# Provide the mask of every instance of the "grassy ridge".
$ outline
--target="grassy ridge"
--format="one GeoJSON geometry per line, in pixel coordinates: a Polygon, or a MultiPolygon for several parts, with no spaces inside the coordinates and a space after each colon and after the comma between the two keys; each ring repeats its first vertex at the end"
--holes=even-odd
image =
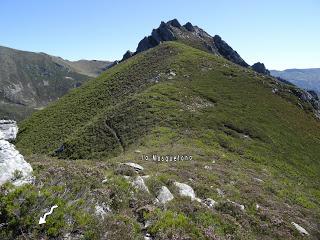
{"type": "Polygon", "coordinates": [[[103,160],[115,167],[119,162],[134,161],[144,165],[151,178],[147,183],[153,194],[160,185],[167,185],[174,192],[172,181],[188,182],[201,198],[221,199],[214,188],[222,188],[230,199],[244,204],[247,210],[246,214],[232,213],[232,217],[226,215],[230,209],[222,203],[217,213],[211,214],[198,208],[195,203],[186,203],[185,199],[175,199],[165,212],[156,212],[148,217],[155,222],[150,231],[160,238],[172,236],[171,224],[179,226],[180,235],[205,239],[203,226],[215,225],[217,235],[230,234],[238,239],[258,239],[262,236],[267,236],[273,239],[298,239],[299,237],[289,224],[302,218],[311,225],[309,231],[318,237],[320,233],[316,231],[320,211],[320,193],[318,189],[320,182],[320,152],[318,148],[320,141],[320,122],[314,118],[309,106],[290,93],[293,87],[282,84],[270,77],[260,75],[231,63],[224,59],[179,43],[168,42],[134,57],[112,68],[97,78],[72,92],[47,108],[34,114],[20,125],[17,146],[25,153],[50,154],[63,144],[64,150],[58,156],[62,158],[103,160]],[[194,161],[174,163],[159,163],[143,161],[133,150],[139,149],[145,154],[174,154],[185,153],[193,155],[194,161]],[[267,206],[269,212],[263,216],[254,208],[257,202],[263,206],[267,206]],[[275,225],[274,218],[284,219],[282,225],[275,225]],[[264,179],[261,183],[252,182],[254,177],[264,179]],[[273,88],[281,89],[277,94],[272,93],[273,88]],[[263,224],[268,224],[268,229],[263,229],[263,224]]]}

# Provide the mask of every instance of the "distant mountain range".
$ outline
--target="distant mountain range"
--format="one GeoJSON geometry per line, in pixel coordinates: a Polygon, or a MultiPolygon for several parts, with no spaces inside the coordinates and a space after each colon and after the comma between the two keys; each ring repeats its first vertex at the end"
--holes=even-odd
{"type": "Polygon", "coordinates": [[[320,68],[310,68],[308,69],[287,69],[282,71],[274,70],[270,70],[271,75],[277,77],[279,77],[288,81],[298,86],[299,87],[309,90],[313,90],[320,94],[320,68]]]}
{"type": "Polygon", "coordinates": [[[9,118],[18,120],[22,119],[36,109],[42,108],[50,102],[58,99],[71,89],[79,86],[90,77],[95,77],[107,68],[112,63],[107,61],[83,60],[73,62],[43,53],[37,53],[22,51],[0,46],[0,118],[9,118]]]}

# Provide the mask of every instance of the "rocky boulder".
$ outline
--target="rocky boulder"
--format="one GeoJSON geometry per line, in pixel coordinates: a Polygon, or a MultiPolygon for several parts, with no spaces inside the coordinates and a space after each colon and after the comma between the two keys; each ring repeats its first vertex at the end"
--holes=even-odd
{"type": "Polygon", "coordinates": [[[267,70],[264,64],[259,62],[256,63],[251,66],[253,70],[261,74],[267,75],[271,75],[270,74],[269,70],[267,70]]]}
{"type": "Polygon", "coordinates": [[[184,183],[174,182],[174,185],[178,188],[179,192],[179,194],[180,196],[189,197],[192,199],[190,200],[195,200],[196,197],[193,188],[188,185],[184,183]]]}
{"type": "Polygon", "coordinates": [[[172,200],[174,197],[170,191],[166,186],[162,186],[159,192],[158,193],[157,198],[160,203],[164,204],[172,200]]]}
{"type": "Polygon", "coordinates": [[[148,188],[145,184],[144,180],[141,176],[138,176],[132,181],[132,185],[136,188],[142,191],[149,193],[149,189],[148,188]]]}
{"type": "Polygon", "coordinates": [[[130,167],[137,172],[143,171],[144,168],[140,165],[135,163],[130,162],[122,164],[130,167]]]}

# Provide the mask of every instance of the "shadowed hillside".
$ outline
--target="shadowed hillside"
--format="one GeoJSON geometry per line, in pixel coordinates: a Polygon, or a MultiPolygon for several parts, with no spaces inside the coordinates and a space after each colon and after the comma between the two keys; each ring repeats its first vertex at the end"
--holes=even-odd
{"type": "Polygon", "coordinates": [[[6,118],[19,120],[23,119],[32,112],[45,106],[49,103],[56,100],[68,92],[70,89],[78,87],[90,77],[96,77],[110,65],[110,62],[96,61],[88,61],[84,60],[75,62],[64,60],[60,58],[41,53],[26,52],[4,47],[0,47],[0,118],[6,118]]]}

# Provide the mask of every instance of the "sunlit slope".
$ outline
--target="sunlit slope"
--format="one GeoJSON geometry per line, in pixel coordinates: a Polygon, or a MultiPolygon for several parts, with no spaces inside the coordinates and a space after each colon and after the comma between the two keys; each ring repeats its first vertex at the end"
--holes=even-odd
{"type": "Polygon", "coordinates": [[[38,112],[21,124],[17,145],[26,152],[51,154],[58,149],[58,156],[66,158],[96,158],[114,156],[126,151],[133,144],[138,145],[141,138],[151,133],[155,127],[167,127],[185,137],[202,140],[208,138],[206,144],[211,145],[215,143],[229,150],[252,159],[267,161],[268,158],[279,159],[279,164],[288,163],[295,168],[305,169],[316,175],[318,168],[320,133],[320,123],[307,111],[298,106],[299,100],[292,95],[274,94],[271,90],[275,87],[286,90],[291,86],[282,85],[271,78],[259,75],[247,69],[235,65],[221,58],[178,43],[170,42],[159,46],[118,65],[64,97],[44,110],[38,112]]]}
{"type": "MultiPolygon", "coordinates": [[[[172,181],[188,182],[201,199],[211,198],[221,202],[211,214],[207,210],[203,213],[196,207],[197,203],[176,197],[163,213],[170,215],[170,211],[186,219],[180,230],[192,239],[208,239],[202,236],[204,226],[214,226],[216,234],[223,236],[230,234],[237,239],[299,239],[299,235],[290,222],[294,221],[303,225],[316,240],[319,235],[320,197],[319,185],[320,181],[320,121],[315,118],[311,110],[311,106],[291,94],[294,87],[280,83],[273,78],[261,75],[232,63],[222,58],[176,42],[167,42],[129,59],[110,69],[99,77],[88,82],[43,110],[37,112],[20,124],[17,146],[26,156],[36,152],[36,164],[48,164],[50,158],[42,154],[48,154],[68,159],[93,159],[99,167],[100,159],[112,169],[118,167],[120,163],[133,161],[144,166],[150,178],[146,183],[154,195],[158,186],[167,185],[173,190],[172,181]],[[142,160],[141,154],[191,154],[194,160],[167,163],[142,160]],[[245,212],[241,213],[224,207],[227,198],[245,205],[245,212]],[[217,193],[216,188],[223,189],[224,195],[217,193]],[[259,211],[256,207],[257,203],[262,206],[259,211]]],[[[162,234],[170,234],[172,223],[170,217],[159,211],[158,221],[150,231],[161,239],[162,234]]],[[[69,161],[53,158],[56,164],[60,164],[69,161]]],[[[126,204],[122,210],[126,215],[131,211],[126,204]]],[[[83,161],[75,161],[74,166],[83,167],[83,161]]],[[[145,194],[141,198],[141,207],[145,202],[145,194]]],[[[101,182],[101,177],[94,181],[101,182]]],[[[122,185],[117,187],[120,192],[122,185]]]]}

